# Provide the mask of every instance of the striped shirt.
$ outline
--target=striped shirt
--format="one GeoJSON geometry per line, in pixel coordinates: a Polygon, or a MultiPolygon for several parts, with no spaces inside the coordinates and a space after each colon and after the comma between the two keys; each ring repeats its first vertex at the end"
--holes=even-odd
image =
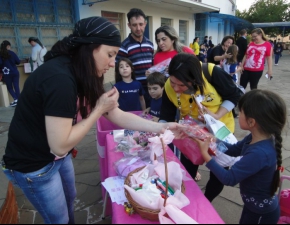
{"type": "Polygon", "coordinates": [[[133,65],[137,80],[146,80],[145,71],[149,69],[153,64],[153,60],[154,48],[153,44],[149,39],[144,36],[142,42],[137,42],[129,33],[129,36],[123,41],[116,58],[116,63],[118,62],[120,58],[126,58],[130,59],[133,65]]]}

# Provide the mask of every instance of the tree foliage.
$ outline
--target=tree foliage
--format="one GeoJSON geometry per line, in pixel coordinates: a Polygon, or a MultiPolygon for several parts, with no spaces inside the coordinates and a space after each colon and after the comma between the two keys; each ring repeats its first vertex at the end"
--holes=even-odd
{"type": "MultiPolygon", "coordinates": [[[[256,0],[250,7],[248,10],[243,10],[242,12],[238,10],[236,12],[236,16],[252,23],[256,23],[277,22],[283,22],[290,21],[290,4],[286,2],[288,1],[286,0],[256,0]]],[[[276,36],[283,33],[283,30],[280,28],[263,28],[264,31],[268,34],[274,36],[276,36]]],[[[290,28],[286,28],[288,29],[285,29],[285,35],[289,33],[290,33],[290,28]]]]}

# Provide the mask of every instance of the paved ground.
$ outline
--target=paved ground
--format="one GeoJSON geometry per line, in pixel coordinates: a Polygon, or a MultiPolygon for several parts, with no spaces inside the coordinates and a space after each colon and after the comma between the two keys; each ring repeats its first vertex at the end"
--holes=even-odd
{"type": "MultiPolygon", "coordinates": [[[[75,168],[77,193],[77,198],[75,202],[75,216],[77,224],[96,224],[111,223],[110,216],[102,221],[100,217],[102,210],[102,201],[100,181],[100,172],[98,157],[96,147],[96,130],[94,126],[83,140],[77,147],[79,151],[77,158],[73,160],[75,168]]],[[[239,186],[235,187],[225,187],[220,196],[213,201],[213,205],[226,223],[238,224],[243,204],[239,192],[239,186]]],[[[263,76],[260,82],[259,88],[271,90],[280,94],[286,102],[288,107],[288,120],[290,113],[290,68],[289,70],[290,55],[286,55],[282,57],[278,66],[274,66],[273,71],[274,78],[271,82],[263,76]]],[[[19,223],[24,224],[41,224],[43,221],[37,212],[22,194],[20,190],[16,188],[18,207],[19,205],[19,223]]],[[[7,135],[10,122],[14,112],[13,108],[0,108],[0,156],[2,157],[7,139],[7,135]]],[[[289,130],[289,122],[283,134],[284,141],[283,158],[283,164],[286,169],[284,175],[290,175],[290,142],[287,133],[289,130]]],[[[7,181],[2,173],[0,173],[0,207],[6,195],[7,181]]],[[[202,180],[197,183],[203,189],[209,177],[209,172],[206,167],[202,166],[200,172],[202,176],[202,180]]],[[[239,129],[238,119],[236,119],[237,128],[235,133],[239,140],[248,133],[239,129]]],[[[289,183],[284,186],[290,187],[289,183]]]]}

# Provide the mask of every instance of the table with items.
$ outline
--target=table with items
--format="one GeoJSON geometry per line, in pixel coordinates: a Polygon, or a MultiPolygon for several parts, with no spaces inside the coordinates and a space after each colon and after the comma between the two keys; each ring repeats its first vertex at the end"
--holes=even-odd
{"type": "MultiPolygon", "coordinates": [[[[186,177],[189,178],[183,183],[185,187],[185,196],[189,199],[190,203],[186,206],[181,209],[183,212],[193,219],[198,223],[207,224],[224,224],[224,222],[216,211],[212,205],[205,197],[203,193],[200,188],[186,171],[186,177]]],[[[112,223],[115,224],[140,224],[155,223],[159,223],[158,221],[154,222],[146,219],[141,218],[140,214],[134,213],[130,216],[126,211],[124,205],[111,202],[105,198],[105,206],[104,209],[106,209],[112,213],[112,223]],[[111,210],[107,208],[111,206],[111,210]],[[107,201],[109,205],[106,205],[107,201]]],[[[116,177],[118,175],[115,169],[115,163],[119,160],[124,157],[123,152],[116,152],[116,148],[117,144],[114,140],[114,136],[111,134],[107,134],[106,139],[104,155],[105,162],[105,167],[101,169],[105,173],[108,178],[116,177]]],[[[166,156],[168,162],[175,162],[179,164],[181,169],[186,170],[171,150],[171,149],[167,147],[166,156]]],[[[107,215],[104,211],[103,215],[107,215]]]]}

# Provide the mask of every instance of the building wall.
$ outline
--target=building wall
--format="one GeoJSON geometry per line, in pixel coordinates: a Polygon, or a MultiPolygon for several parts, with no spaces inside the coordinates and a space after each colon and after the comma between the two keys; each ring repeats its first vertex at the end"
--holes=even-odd
{"type": "MultiPolygon", "coordinates": [[[[182,12],[162,9],[159,5],[151,3],[146,3],[144,2],[134,5],[125,1],[116,2],[108,1],[96,3],[91,6],[86,5],[82,5],[83,0],[78,0],[79,4],[79,11],[80,19],[92,16],[101,16],[103,11],[115,12],[123,14],[123,35],[122,33],[123,39],[129,35],[130,31],[127,25],[127,20],[126,15],[129,10],[134,7],[139,8],[143,10],[146,16],[149,16],[149,38],[154,44],[155,49],[157,49],[154,36],[155,30],[161,26],[161,18],[168,18],[172,19],[172,25],[176,30],[179,34],[179,20],[183,20],[187,21],[188,30],[187,31],[186,45],[189,46],[189,44],[195,37],[195,15],[190,12],[182,12]]],[[[208,17],[206,21],[205,35],[212,36],[213,38],[213,42],[215,45],[221,42],[221,41],[224,36],[232,34],[232,27],[230,23],[218,22],[213,21],[208,17]]],[[[217,1],[207,0],[202,0],[202,4],[205,4],[219,8],[220,8],[220,13],[234,15],[233,6],[236,0],[221,0],[217,1]]],[[[113,75],[113,70],[110,70],[105,76],[105,82],[114,80],[113,75]]],[[[200,40],[203,40],[203,37],[200,37],[200,40]]]]}
{"type": "MultiPolygon", "coordinates": [[[[161,18],[168,18],[172,19],[172,25],[179,34],[179,20],[184,20],[188,22],[187,37],[187,41],[186,45],[189,46],[189,44],[194,37],[195,33],[195,28],[194,17],[192,13],[183,13],[171,11],[164,10],[160,8],[155,7],[154,8],[155,4],[149,3],[143,3],[139,5],[134,5],[123,2],[120,1],[120,5],[115,2],[106,1],[108,2],[102,2],[94,4],[90,7],[87,5],[82,5],[82,0],[78,0],[79,2],[79,11],[80,19],[93,16],[101,16],[101,11],[109,11],[114,12],[123,13],[123,22],[124,32],[123,37],[126,38],[130,34],[130,30],[127,25],[127,19],[126,15],[131,8],[135,7],[139,8],[143,10],[146,16],[149,16],[149,38],[154,44],[155,49],[157,49],[157,46],[155,42],[155,38],[154,34],[156,29],[158,29],[161,25],[161,18]]],[[[114,69],[110,69],[105,75],[105,83],[112,82],[114,81],[114,69]]]]}

